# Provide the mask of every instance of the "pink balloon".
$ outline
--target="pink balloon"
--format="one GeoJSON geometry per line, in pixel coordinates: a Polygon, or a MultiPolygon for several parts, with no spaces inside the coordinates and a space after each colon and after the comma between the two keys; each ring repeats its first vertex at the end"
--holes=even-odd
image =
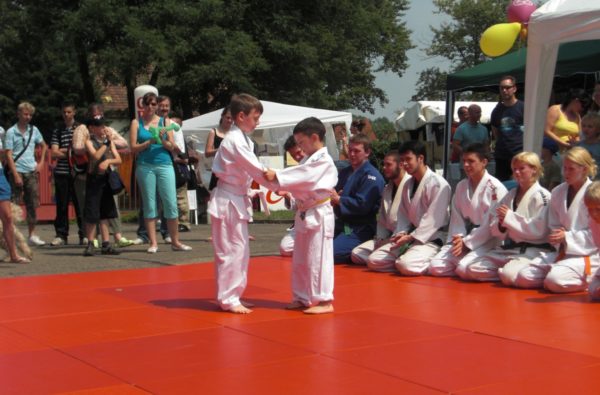
{"type": "Polygon", "coordinates": [[[536,5],[530,0],[512,0],[507,8],[507,19],[511,22],[515,22],[526,23],[529,21],[531,14],[536,10],[536,5]]]}

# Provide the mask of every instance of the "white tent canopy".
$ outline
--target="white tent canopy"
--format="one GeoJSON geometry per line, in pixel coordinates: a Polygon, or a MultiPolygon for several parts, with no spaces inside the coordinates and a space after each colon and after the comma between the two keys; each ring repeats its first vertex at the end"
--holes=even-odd
{"type": "MultiPolygon", "coordinates": [[[[429,123],[444,123],[446,120],[446,101],[418,101],[412,106],[400,114],[395,121],[395,127],[397,131],[404,131],[415,130],[429,123]]],[[[493,110],[497,103],[495,102],[455,102],[455,108],[457,109],[462,106],[467,107],[472,104],[476,104],[480,106],[482,110],[481,123],[489,123],[492,110],[493,110]]],[[[458,121],[457,115],[454,113],[454,120],[458,121]]]]}
{"type": "Polygon", "coordinates": [[[525,113],[524,122],[526,130],[524,136],[524,150],[540,152],[542,139],[543,127],[539,126],[544,124],[554,76],[559,44],[566,42],[600,39],[600,0],[550,0],[534,12],[529,20],[525,86],[525,113]]]}
{"type": "MultiPolygon", "coordinates": [[[[300,121],[308,117],[315,117],[320,119],[327,127],[326,144],[331,155],[336,159],[338,155],[331,124],[344,123],[348,131],[352,120],[352,113],[290,105],[262,100],[263,112],[257,129],[253,134],[254,139],[260,144],[265,144],[278,149],[279,154],[283,155],[283,144],[288,136],[292,134],[293,128],[300,121]]],[[[183,121],[182,129],[186,136],[195,135],[203,151],[204,144],[209,131],[218,126],[222,109],[183,121]]]]}

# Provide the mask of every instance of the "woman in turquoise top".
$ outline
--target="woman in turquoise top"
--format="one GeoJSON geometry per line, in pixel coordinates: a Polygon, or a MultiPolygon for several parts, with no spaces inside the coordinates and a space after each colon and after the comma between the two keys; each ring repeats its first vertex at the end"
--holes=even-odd
{"type": "Polygon", "coordinates": [[[157,95],[151,92],[142,97],[143,110],[140,118],[132,120],[130,128],[130,146],[132,153],[137,154],[136,161],[136,177],[142,196],[143,211],[150,244],[147,253],[155,253],[159,250],[156,237],[156,221],[159,215],[157,208],[156,196],[158,190],[171,239],[171,248],[175,251],[188,251],[192,248],[179,242],[178,223],[178,216],[175,179],[171,156],[171,152],[176,149],[172,131],[160,130],[160,143],[158,143],[150,131],[150,127],[168,127],[171,123],[169,119],[163,119],[155,114],[157,107],[157,95]]]}

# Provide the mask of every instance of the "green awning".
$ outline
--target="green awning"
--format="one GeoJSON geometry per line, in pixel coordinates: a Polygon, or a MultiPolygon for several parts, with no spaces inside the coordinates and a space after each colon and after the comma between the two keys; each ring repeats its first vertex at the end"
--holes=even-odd
{"type": "MultiPolygon", "coordinates": [[[[525,79],[526,48],[522,48],[516,51],[470,68],[448,75],[447,80],[447,91],[478,90],[496,86],[503,75],[511,75],[521,82],[525,79]]],[[[600,40],[590,40],[560,44],[555,75],[557,77],[567,77],[577,74],[588,74],[600,71],[600,40]]]]}

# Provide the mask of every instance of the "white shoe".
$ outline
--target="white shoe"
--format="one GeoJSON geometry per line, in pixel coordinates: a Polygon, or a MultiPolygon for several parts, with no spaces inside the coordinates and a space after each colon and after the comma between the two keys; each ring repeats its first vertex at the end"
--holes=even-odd
{"type": "Polygon", "coordinates": [[[164,243],[167,244],[171,244],[172,242],[172,240],[170,236],[168,236],[164,238],[164,243]]]}
{"type": "Polygon", "coordinates": [[[32,246],[43,246],[47,243],[38,237],[40,236],[35,235],[30,236],[28,242],[29,245],[32,246]]]}
{"type": "Polygon", "coordinates": [[[52,246],[62,246],[66,244],[65,240],[64,239],[60,237],[56,237],[56,238],[52,240],[51,245],[52,246]]]}
{"type": "Polygon", "coordinates": [[[147,243],[143,239],[138,237],[134,241],[133,239],[133,244],[136,245],[141,245],[147,243]]]}
{"type": "Polygon", "coordinates": [[[158,246],[152,246],[147,249],[147,253],[152,254],[154,254],[158,252],[158,246]]]}
{"type": "Polygon", "coordinates": [[[172,245],[171,247],[173,251],[191,251],[192,249],[193,248],[189,246],[184,244],[180,244],[179,246],[172,245]]]}

